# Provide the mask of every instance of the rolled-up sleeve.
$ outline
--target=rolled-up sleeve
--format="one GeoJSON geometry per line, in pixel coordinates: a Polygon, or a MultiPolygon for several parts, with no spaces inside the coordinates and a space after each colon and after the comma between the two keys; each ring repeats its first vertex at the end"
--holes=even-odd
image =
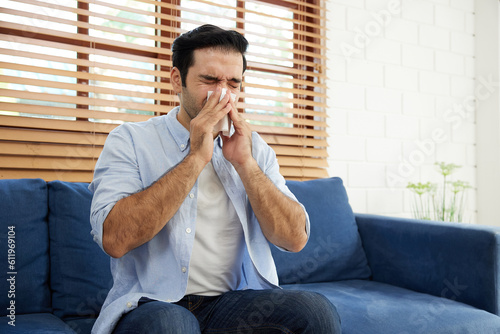
{"type": "Polygon", "coordinates": [[[113,130],[108,136],[101,154],[96,164],[93,181],[89,184],[89,189],[93,194],[90,216],[91,225],[92,229],[91,233],[96,243],[102,248],[102,236],[103,224],[109,213],[117,202],[121,199],[129,196],[141,190],[142,186],[137,160],[134,142],[127,128],[126,123],[113,130]]]}

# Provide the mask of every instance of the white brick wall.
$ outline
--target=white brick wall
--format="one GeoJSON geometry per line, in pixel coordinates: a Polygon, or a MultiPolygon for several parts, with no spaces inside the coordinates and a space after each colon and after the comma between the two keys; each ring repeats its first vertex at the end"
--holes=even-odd
{"type": "MultiPolygon", "coordinates": [[[[434,165],[438,161],[463,165],[456,177],[475,185],[475,130],[473,102],[474,90],[474,0],[327,0],[328,18],[328,66],[329,159],[329,175],[342,177],[347,188],[351,204],[356,212],[363,212],[411,217],[411,193],[405,188],[408,182],[440,181],[434,165]]],[[[468,197],[467,214],[470,221],[475,222],[475,191],[471,190],[468,197]]]]}

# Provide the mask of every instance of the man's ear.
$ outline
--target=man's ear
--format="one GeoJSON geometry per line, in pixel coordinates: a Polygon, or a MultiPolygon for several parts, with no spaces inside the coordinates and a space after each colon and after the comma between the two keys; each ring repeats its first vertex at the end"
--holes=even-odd
{"type": "Polygon", "coordinates": [[[176,94],[178,94],[182,92],[182,81],[180,72],[178,68],[177,67],[173,67],[171,71],[171,76],[170,74],[171,82],[172,86],[175,93],[176,94]]]}

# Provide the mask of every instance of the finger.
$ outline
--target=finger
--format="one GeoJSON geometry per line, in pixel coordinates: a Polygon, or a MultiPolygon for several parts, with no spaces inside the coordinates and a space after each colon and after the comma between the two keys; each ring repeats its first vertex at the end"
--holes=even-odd
{"type": "Polygon", "coordinates": [[[209,95],[206,101],[205,106],[209,106],[212,107],[216,106],[219,102],[220,96],[222,92],[221,88],[219,87],[217,87],[215,91],[212,92],[210,96],[209,95]]]}
{"type": "Polygon", "coordinates": [[[232,107],[229,103],[224,104],[222,100],[220,103],[211,108],[208,106],[204,107],[195,119],[192,120],[192,125],[196,124],[197,128],[203,128],[203,131],[211,132],[218,131],[218,126],[215,130],[217,124],[225,115],[229,113],[232,107]]]}
{"type": "Polygon", "coordinates": [[[230,111],[229,112],[229,116],[233,122],[235,129],[236,130],[241,129],[241,130],[250,128],[250,126],[244,117],[238,112],[236,108],[235,108],[233,104],[232,107],[230,111]]]}
{"type": "Polygon", "coordinates": [[[226,106],[227,102],[229,102],[225,99],[225,95],[219,102],[221,91],[220,87],[217,87],[215,91],[209,96],[199,112],[198,117],[203,118],[215,118],[219,119],[223,117],[226,112],[225,112],[220,115],[219,114],[226,106]]]}

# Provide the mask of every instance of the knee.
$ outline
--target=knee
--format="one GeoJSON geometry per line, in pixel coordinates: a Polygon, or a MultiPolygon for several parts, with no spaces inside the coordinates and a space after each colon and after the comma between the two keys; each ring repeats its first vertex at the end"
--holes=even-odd
{"type": "Polygon", "coordinates": [[[306,291],[297,291],[297,295],[293,297],[295,307],[294,312],[302,318],[304,328],[306,333],[333,333],[337,334],[341,333],[340,317],[335,306],[323,295],[319,293],[306,291]]]}
{"type": "Polygon", "coordinates": [[[200,331],[199,324],[195,316],[188,310],[183,307],[171,305],[175,307],[152,309],[147,321],[144,323],[149,323],[148,328],[148,333],[179,333],[179,329],[182,329],[181,333],[199,333],[200,331]]]}
{"type": "Polygon", "coordinates": [[[195,316],[189,311],[183,307],[166,303],[152,301],[139,306],[139,307],[128,314],[121,319],[114,333],[169,333],[200,333],[199,324],[195,316]]]}

